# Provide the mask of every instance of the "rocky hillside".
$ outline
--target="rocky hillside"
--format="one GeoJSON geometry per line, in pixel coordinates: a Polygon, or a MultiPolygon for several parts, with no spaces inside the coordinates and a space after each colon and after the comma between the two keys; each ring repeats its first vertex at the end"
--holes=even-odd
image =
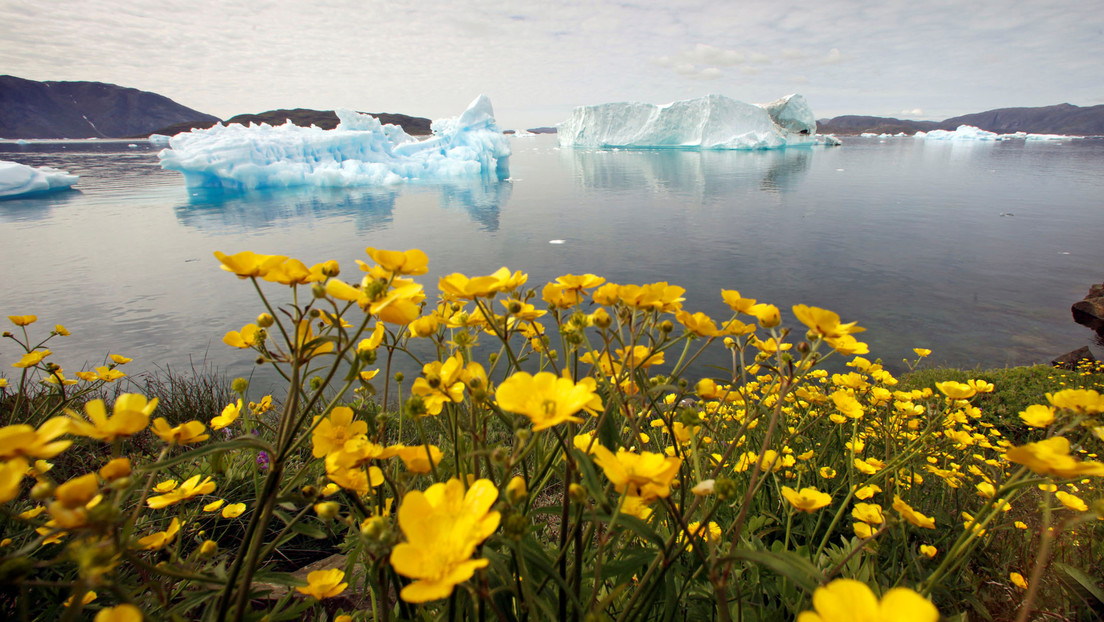
{"type": "MultiPolygon", "coordinates": [[[[307,127],[314,125],[323,129],[333,129],[339,122],[336,114],[332,111],[322,111],[297,108],[299,109],[282,109],[253,114],[241,114],[228,119],[225,123],[237,123],[245,125],[251,123],[266,123],[270,125],[283,125],[288,119],[298,126],[307,127]]],[[[400,125],[406,133],[414,136],[431,134],[431,119],[391,113],[367,113],[377,118],[384,124],[400,125]]],[[[203,123],[183,123],[157,129],[151,133],[172,135],[193,129],[205,129],[213,125],[214,121],[203,123]]]]}
{"type": "Polygon", "coordinates": [[[1104,135],[1104,105],[1082,107],[1065,103],[1053,106],[1026,108],[1003,108],[946,119],[942,121],[915,121],[881,117],[850,115],[818,120],[818,132],[828,134],[891,133],[925,131],[936,129],[954,130],[961,125],[971,125],[987,131],[1002,133],[1026,132],[1031,133],[1094,136],[1104,135]]]}
{"type": "Polygon", "coordinates": [[[218,122],[217,117],[188,108],[158,94],[97,82],[41,82],[5,75],[0,77],[0,137],[9,139],[30,138],[119,138],[147,134],[159,128],[181,122],[218,122]]]}

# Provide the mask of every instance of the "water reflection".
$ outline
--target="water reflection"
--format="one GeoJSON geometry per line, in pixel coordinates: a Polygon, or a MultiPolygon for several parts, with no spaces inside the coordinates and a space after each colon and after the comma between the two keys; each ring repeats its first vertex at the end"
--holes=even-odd
{"type": "Polygon", "coordinates": [[[498,231],[500,210],[508,202],[512,187],[511,182],[494,180],[473,180],[446,184],[412,184],[401,186],[361,188],[304,188],[244,191],[219,188],[191,188],[186,203],[175,206],[175,215],[183,225],[202,230],[248,229],[253,230],[343,217],[352,219],[358,232],[368,232],[388,227],[392,223],[396,202],[402,193],[412,194],[438,192],[442,209],[461,209],[486,232],[498,231]]]}
{"type": "Polygon", "coordinates": [[[595,190],[672,192],[684,193],[688,188],[696,188],[704,200],[725,197],[735,189],[754,188],[771,193],[787,192],[795,188],[808,172],[813,156],[812,150],[807,148],[762,151],[680,150],[629,150],[607,149],[599,150],[565,149],[560,151],[563,162],[572,168],[575,178],[584,190],[595,190]]]}
{"type": "Polygon", "coordinates": [[[80,196],[81,192],[75,188],[70,188],[46,194],[37,195],[24,198],[6,199],[0,200],[0,222],[26,222],[47,220],[53,207],[63,205],[80,196]]]}

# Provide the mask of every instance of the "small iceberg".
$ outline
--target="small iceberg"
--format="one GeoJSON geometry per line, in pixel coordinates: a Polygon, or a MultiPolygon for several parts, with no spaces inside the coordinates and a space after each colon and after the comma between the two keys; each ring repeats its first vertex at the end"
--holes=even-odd
{"type": "Polygon", "coordinates": [[[933,130],[929,132],[916,132],[913,137],[931,140],[974,141],[996,141],[1017,140],[1040,141],[1071,140],[1080,139],[1084,137],[1049,134],[1037,134],[1021,132],[1002,134],[983,130],[977,127],[968,125],[960,125],[954,130],[933,130]]]}
{"type": "Polygon", "coordinates": [[[79,176],[69,174],[68,172],[48,167],[37,168],[9,161],[0,161],[0,199],[7,199],[25,197],[68,189],[79,181],[79,176]]]}
{"type": "Polygon", "coordinates": [[[332,130],[298,127],[289,122],[280,126],[231,124],[177,134],[169,139],[169,148],[161,151],[159,156],[162,168],[182,172],[188,187],[216,187],[244,190],[303,186],[340,187],[388,185],[411,181],[448,181],[482,177],[505,179],[509,177],[508,162],[510,151],[507,139],[497,127],[489,99],[481,94],[460,117],[434,121],[431,127],[434,136],[421,141],[406,134],[398,125],[383,125],[374,117],[348,110],[336,110],[340,124],[332,130]]]}
{"type": "Polygon", "coordinates": [[[574,108],[572,117],[557,126],[560,146],[595,148],[667,148],[709,150],[752,150],[784,148],[789,146],[838,145],[839,141],[833,136],[816,136],[816,118],[802,95],[792,94],[767,104],[755,105],[715,94],[699,98],[679,101],[664,105],[641,103],[612,103],[574,108]]]}

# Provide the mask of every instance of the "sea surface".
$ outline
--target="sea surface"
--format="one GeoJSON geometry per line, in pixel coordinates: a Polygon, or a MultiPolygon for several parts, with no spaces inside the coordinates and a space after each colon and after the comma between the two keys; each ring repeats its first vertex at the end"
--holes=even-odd
{"type": "MultiPolygon", "coordinates": [[[[363,248],[424,249],[430,257],[430,273],[419,278],[432,298],[440,274],[487,274],[504,265],[530,274],[529,285],[538,287],[564,273],[596,273],[618,283],[667,281],[687,288],[685,309],[726,317],[721,288],[778,305],[792,326],[792,304],[823,306],[869,329],[859,336],[894,370],[915,346],[933,349],[931,364],[990,367],[1044,362],[1085,344],[1104,356],[1091,331],[1072,322],[1069,306],[1104,278],[1104,140],[1045,142],[949,142],[914,139],[845,138],[843,146],[760,152],[722,152],[559,149],[554,136],[513,137],[509,180],[346,189],[309,189],[231,194],[187,189],[180,174],[159,168],[156,148],[144,142],[110,141],[0,142],[0,159],[59,168],[81,176],[75,191],[0,203],[0,315],[37,314],[36,335],[61,322],[73,335],[51,341],[52,357],[69,373],[118,353],[135,358],[129,372],[209,366],[235,376],[254,373],[253,356],[222,344],[222,335],[251,321],[263,310],[250,284],[221,270],[212,252],[251,251],[295,256],[308,264],[337,258],[347,281],[360,278],[354,259],[367,259],[363,248]]],[[[16,376],[9,364],[22,354],[9,339],[0,341],[1,376],[16,376]]],[[[285,288],[266,288],[279,302],[285,288]]]]}

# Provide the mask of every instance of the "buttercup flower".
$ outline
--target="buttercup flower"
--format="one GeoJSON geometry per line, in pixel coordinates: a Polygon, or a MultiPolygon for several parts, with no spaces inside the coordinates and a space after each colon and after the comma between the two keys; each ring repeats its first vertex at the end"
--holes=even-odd
{"type": "Polygon", "coordinates": [[[949,398],[954,399],[967,399],[976,395],[976,389],[968,384],[954,381],[936,382],[935,385],[937,389],[949,398]]]}
{"type": "Polygon", "coordinates": [[[222,510],[221,514],[223,518],[235,518],[241,515],[246,509],[246,505],[243,503],[235,503],[225,506],[222,510]]]}
{"type": "Polygon", "coordinates": [[[206,427],[201,422],[193,420],[171,428],[165,419],[160,417],[155,419],[150,429],[166,443],[172,445],[177,444],[182,445],[198,443],[208,439],[209,435],[206,431],[206,427]]]}
{"type": "Polygon", "coordinates": [[[0,503],[5,503],[15,498],[19,494],[23,478],[29,465],[25,459],[21,458],[15,458],[0,462],[0,503]]]}
{"type": "Polygon", "coordinates": [[[1020,573],[1016,572],[1010,572],[1010,581],[1015,585],[1021,589],[1027,589],[1028,585],[1027,581],[1020,573]]]}
{"type": "Polygon", "coordinates": [[[20,368],[25,368],[32,367],[39,364],[43,359],[52,354],[52,351],[45,349],[40,350],[33,350],[23,355],[20,360],[12,364],[13,367],[20,368]]]}
{"type": "Polygon", "coordinates": [[[1005,455],[1009,461],[1027,466],[1030,470],[1043,475],[1053,475],[1063,478],[1069,478],[1087,475],[1104,476],[1104,463],[1092,461],[1081,462],[1069,454],[1069,441],[1062,437],[1053,437],[1046,440],[1010,448],[1005,455]]]}
{"type": "Polygon", "coordinates": [[[392,274],[420,275],[428,272],[428,257],[424,252],[418,249],[412,249],[405,251],[394,251],[378,249],[369,247],[364,250],[380,267],[392,274]]]}
{"type": "Polygon", "coordinates": [[[934,558],[938,552],[936,547],[929,545],[923,544],[925,545],[920,545],[919,549],[920,553],[926,557],[930,558],[934,558]]]}
{"type": "Polygon", "coordinates": [[[934,529],[935,525],[934,519],[926,516],[915,510],[901,499],[899,496],[895,496],[892,507],[904,518],[913,525],[923,528],[934,529]]]}
{"type": "Polygon", "coordinates": [[[215,491],[216,485],[209,476],[200,481],[201,475],[195,475],[167,494],[147,498],[147,504],[150,508],[159,509],[200,495],[209,494],[215,491]]]}
{"type": "Polygon", "coordinates": [[[288,257],[279,255],[259,255],[249,251],[243,251],[233,255],[228,255],[215,250],[214,256],[220,261],[222,269],[232,273],[243,279],[250,277],[264,277],[270,269],[284,262],[288,257]]]}
{"type": "Polygon", "coordinates": [[[1074,511],[1083,512],[1088,511],[1088,507],[1082,499],[1072,494],[1063,491],[1059,491],[1054,494],[1061,504],[1066,508],[1074,511]]]}
{"type": "Polygon", "coordinates": [[[295,588],[299,592],[319,600],[338,596],[348,587],[348,583],[344,582],[345,572],[339,569],[311,571],[307,576],[308,586],[295,588]]]}
{"type": "Polygon", "coordinates": [[[37,321],[37,316],[33,315],[9,315],[8,318],[11,322],[17,326],[23,327],[28,325],[37,321]]]}
{"type": "Polygon", "coordinates": [[[93,622],[142,622],[143,616],[139,608],[130,604],[122,604],[117,606],[103,609],[96,614],[93,622]]]}
{"type": "Polygon", "coordinates": [[[232,424],[240,416],[243,405],[243,400],[239,398],[235,403],[227,404],[219,415],[213,418],[209,422],[212,430],[220,430],[232,424]]]}
{"type": "Polygon", "coordinates": [[[166,530],[153,533],[138,540],[138,545],[145,550],[159,550],[174,540],[181,527],[181,524],[178,518],[174,517],[166,530]]]}
{"type": "Polygon", "coordinates": [[[381,459],[398,456],[408,471],[420,474],[429,473],[432,469],[431,465],[437,465],[443,457],[443,453],[436,445],[430,445],[427,452],[425,445],[409,446],[398,444],[387,447],[380,455],[381,459]]]}
{"type": "Polygon", "coordinates": [[[667,497],[670,493],[670,486],[681,465],[681,459],[645,451],[638,454],[621,449],[615,455],[602,445],[597,443],[593,446],[592,453],[596,462],[603,470],[619,493],[640,497],[644,502],[649,502],[659,497],[667,497]]]}
{"type": "Polygon", "coordinates": [[[487,559],[471,559],[476,547],[496,530],[500,521],[500,514],[489,510],[500,494],[489,480],[477,480],[466,491],[458,479],[453,478],[447,482],[432,485],[424,493],[416,490],[406,494],[398,510],[398,523],[407,541],[394,546],[390,561],[397,573],[416,580],[401,590],[400,597],[407,602],[421,603],[448,597],[456,585],[470,579],[475,571],[488,565],[487,559]]]}
{"type": "Polygon", "coordinates": [[[348,441],[359,435],[367,434],[368,428],[367,423],[362,421],[354,421],[354,411],[348,407],[341,406],[333,409],[329,415],[318,422],[312,434],[312,455],[316,458],[322,458],[331,453],[342,449],[348,441]]]}
{"type": "Polygon", "coordinates": [[[52,458],[64,451],[73,443],[68,440],[54,440],[71,430],[67,417],[54,417],[42,423],[37,429],[28,424],[16,424],[0,428],[0,460],[9,460],[13,458],[38,458],[47,459],[52,458]]]}
{"type": "Polygon", "coordinates": [[[884,523],[884,516],[881,507],[877,505],[865,503],[857,503],[852,511],[852,516],[857,519],[865,523],[873,525],[878,525],[884,523]]]}
{"type": "Polygon", "coordinates": [[[504,410],[524,415],[533,421],[533,431],[540,431],[567,421],[582,422],[575,414],[584,408],[598,409],[602,407],[600,397],[595,393],[596,387],[593,379],[585,378],[577,384],[569,378],[560,377],[550,372],[541,372],[535,375],[524,372],[517,372],[500,384],[495,393],[497,403],[504,410]]]}
{"type": "Polygon", "coordinates": [[[1055,419],[1055,411],[1052,407],[1036,404],[1029,406],[1024,410],[1019,413],[1020,419],[1027,425],[1031,427],[1044,428],[1050,425],[1055,419]]]}
{"type": "Polygon", "coordinates": [[[796,618],[798,622],[937,622],[939,618],[938,610],[932,603],[911,589],[901,587],[888,590],[879,601],[867,585],[851,579],[836,579],[828,584],[817,588],[813,596],[814,611],[804,611],[796,618]]]}
{"type": "Polygon", "coordinates": [[[122,378],[126,377],[126,374],[116,369],[112,369],[105,366],[98,366],[92,371],[80,371],[73,373],[77,377],[88,382],[93,382],[98,380],[110,383],[122,378]]]}
{"type": "Polygon", "coordinates": [[[147,401],[145,397],[139,394],[123,394],[116,399],[111,417],[107,416],[103,400],[92,400],[85,405],[87,420],[72,410],[66,409],[66,413],[70,419],[70,430],[73,434],[101,440],[109,443],[120,437],[128,437],[145,429],[149,423],[149,418],[159,402],[157,398],[147,401]]]}
{"type": "Polygon", "coordinates": [[[837,313],[821,308],[799,304],[792,307],[795,317],[809,328],[809,332],[824,338],[838,338],[848,334],[862,332],[866,330],[856,325],[856,321],[844,324],[840,322],[840,318],[837,313]]]}
{"type": "Polygon", "coordinates": [[[811,487],[807,487],[802,489],[798,492],[787,486],[783,486],[781,490],[783,496],[793,507],[799,510],[811,513],[830,504],[831,502],[831,495],[819,491],[815,488],[811,487]]]}
{"type": "Polygon", "coordinates": [[[1084,389],[1068,389],[1051,394],[1046,394],[1048,401],[1055,407],[1074,411],[1080,414],[1087,414],[1104,413],[1104,396],[1094,390],[1084,389]]]}

